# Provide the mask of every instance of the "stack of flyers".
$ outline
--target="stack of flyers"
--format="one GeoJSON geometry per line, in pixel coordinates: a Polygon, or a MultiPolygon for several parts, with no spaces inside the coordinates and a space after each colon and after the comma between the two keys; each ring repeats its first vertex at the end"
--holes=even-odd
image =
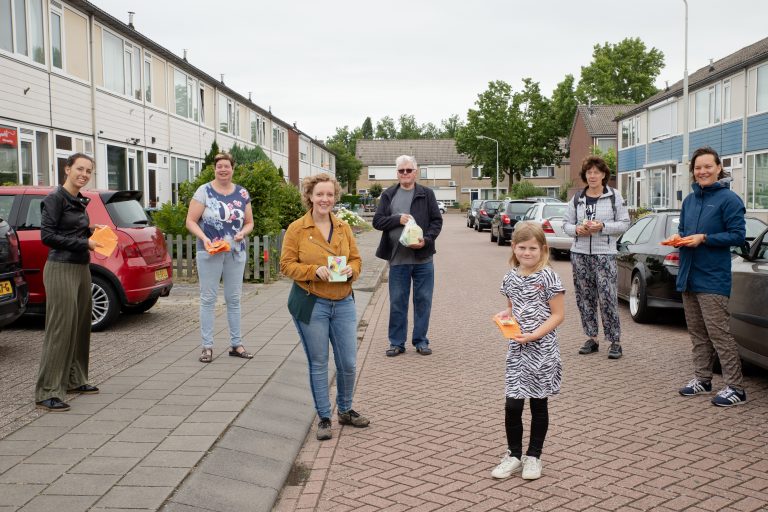
{"type": "Polygon", "coordinates": [[[340,273],[341,269],[347,267],[346,256],[328,256],[328,267],[330,270],[330,277],[329,281],[336,282],[347,282],[347,276],[340,273]]]}
{"type": "Polygon", "coordinates": [[[506,339],[510,339],[517,335],[521,334],[521,330],[519,325],[514,318],[507,318],[501,319],[498,315],[494,315],[493,319],[502,334],[506,339]]]}

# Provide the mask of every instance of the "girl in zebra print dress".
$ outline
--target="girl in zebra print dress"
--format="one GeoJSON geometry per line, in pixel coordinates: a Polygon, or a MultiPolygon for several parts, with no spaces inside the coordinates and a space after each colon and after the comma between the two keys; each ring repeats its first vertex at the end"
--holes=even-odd
{"type": "Polygon", "coordinates": [[[512,239],[511,268],[502,281],[501,292],[507,299],[507,308],[497,315],[502,318],[514,318],[521,327],[522,334],[510,339],[506,362],[505,391],[505,424],[508,450],[501,462],[492,472],[493,478],[506,478],[521,470],[523,479],[535,479],[541,476],[541,453],[548,426],[547,398],[560,392],[562,369],[556,329],[564,318],[564,290],[559,277],[549,266],[549,252],[544,233],[540,225],[529,222],[520,222],[515,227],[512,239]],[[522,413],[526,397],[530,401],[531,417],[530,439],[526,454],[522,456],[522,440],[523,434],[522,413]]]}

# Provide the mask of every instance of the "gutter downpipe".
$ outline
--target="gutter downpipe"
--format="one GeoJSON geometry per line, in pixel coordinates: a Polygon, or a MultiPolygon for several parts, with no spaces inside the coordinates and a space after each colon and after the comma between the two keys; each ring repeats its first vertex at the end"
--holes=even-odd
{"type": "MultiPolygon", "coordinates": [[[[90,74],[91,110],[92,132],[94,140],[94,158],[97,163],[96,167],[98,170],[101,166],[99,160],[99,139],[96,120],[96,93],[94,43],[94,32],[95,18],[92,12],[89,16],[90,32],[90,74]]],[[[94,188],[100,188],[100,174],[97,170],[94,188]]]]}

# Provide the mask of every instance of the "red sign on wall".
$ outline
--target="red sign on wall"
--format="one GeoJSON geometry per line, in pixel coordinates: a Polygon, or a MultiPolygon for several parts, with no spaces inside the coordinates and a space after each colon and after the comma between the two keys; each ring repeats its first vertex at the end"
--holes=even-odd
{"type": "Polygon", "coordinates": [[[6,145],[14,148],[17,147],[18,143],[17,131],[15,129],[9,128],[0,127],[0,145],[6,145]]]}

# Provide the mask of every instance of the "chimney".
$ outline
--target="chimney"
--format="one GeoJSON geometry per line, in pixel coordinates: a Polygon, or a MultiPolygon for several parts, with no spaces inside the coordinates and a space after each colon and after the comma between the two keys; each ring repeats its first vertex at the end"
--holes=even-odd
{"type": "Polygon", "coordinates": [[[128,24],[129,28],[134,29],[135,29],[134,24],[134,18],[135,12],[131,11],[128,11],[129,16],[129,20],[128,24]]]}
{"type": "Polygon", "coordinates": [[[588,110],[590,114],[590,115],[594,115],[594,110],[592,106],[592,102],[591,98],[588,98],[588,110]]]}
{"type": "Polygon", "coordinates": [[[248,93],[248,98],[251,103],[252,101],[252,93],[250,90],[248,93]]]}
{"type": "Polygon", "coordinates": [[[220,81],[223,85],[224,83],[224,75],[222,72],[220,75],[220,81]]]}
{"type": "Polygon", "coordinates": [[[189,60],[187,58],[187,55],[188,49],[183,49],[183,60],[185,61],[189,60]]]}
{"type": "Polygon", "coordinates": [[[713,64],[713,58],[710,58],[709,69],[710,73],[711,72],[715,70],[715,68],[713,64]]]}

